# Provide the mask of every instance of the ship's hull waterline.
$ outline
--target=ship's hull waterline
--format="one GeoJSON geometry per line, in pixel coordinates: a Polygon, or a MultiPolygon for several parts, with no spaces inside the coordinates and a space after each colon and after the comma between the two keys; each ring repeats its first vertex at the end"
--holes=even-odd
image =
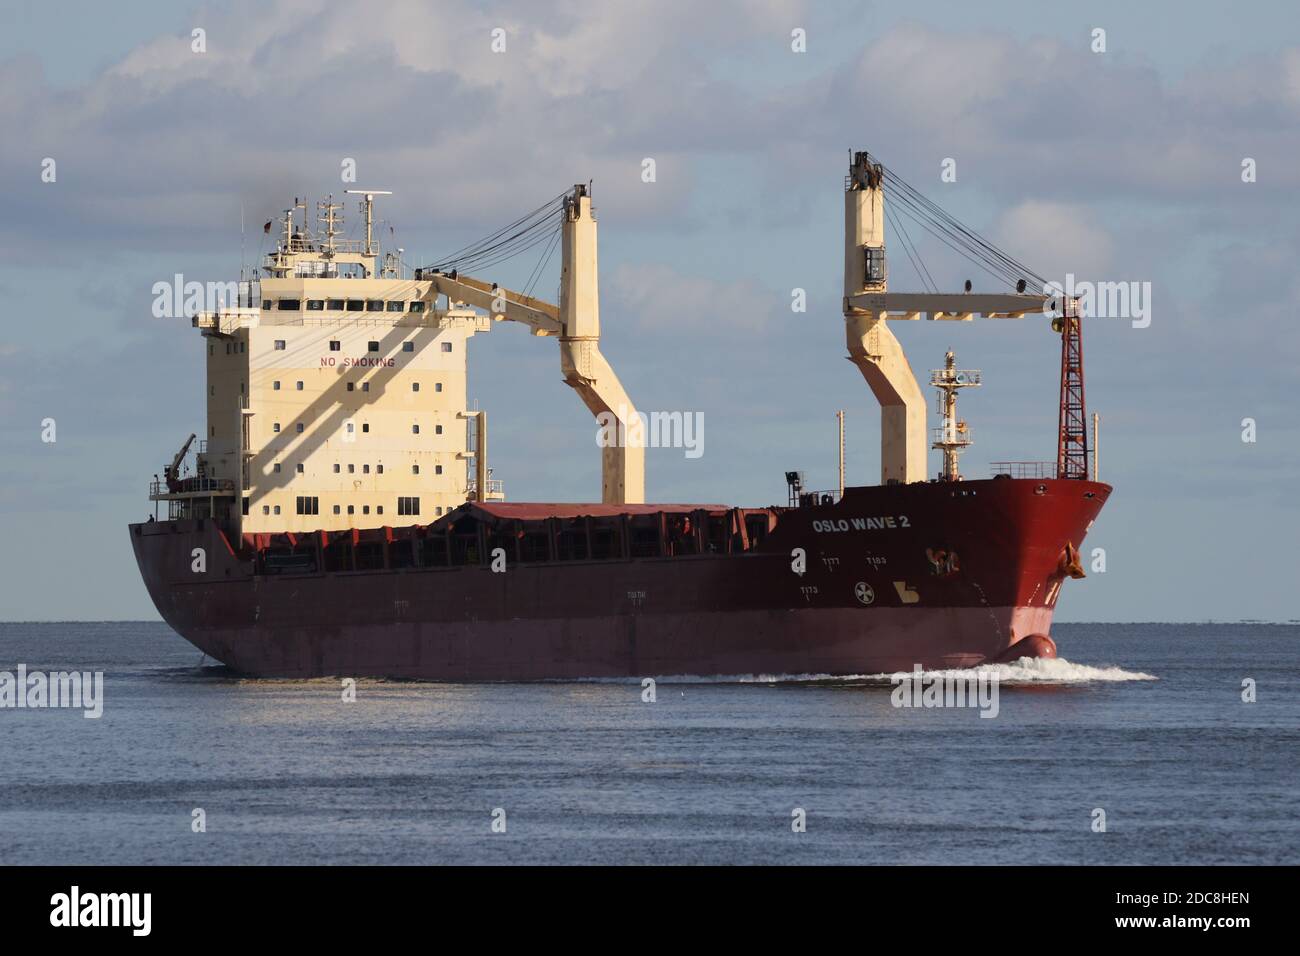
{"type": "Polygon", "coordinates": [[[996,479],[850,488],[838,504],[779,510],[775,526],[758,547],[743,553],[704,553],[685,556],[507,563],[503,572],[480,566],[263,574],[245,548],[233,547],[211,521],[154,521],[130,526],[133,549],[151,596],[165,621],[204,653],[244,675],[281,678],[368,677],[454,681],[487,681],[740,675],[861,675],[925,668],[964,667],[1011,656],[1053,653],[1048,633],[1071,547],[1077,549],[1112,489],[1104,484],[1080,480],[996,479]]]}

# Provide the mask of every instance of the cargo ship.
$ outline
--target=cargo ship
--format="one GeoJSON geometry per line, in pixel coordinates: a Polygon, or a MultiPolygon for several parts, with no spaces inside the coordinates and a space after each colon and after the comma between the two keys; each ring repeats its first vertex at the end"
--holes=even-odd
{"type": "Polygon", "coordinates": [[[1050,621],[1064,581],[1084,576],[1078,550],[1112,489],[1096,479],[1084,402],[1079,302],[1025,291],[1035,274],[963,226],[960,239],[1012,292],[889,292],[885,253],[885,193],[926,228],[956,223],[869,154],[856,152],[845,180],[844,315],[848,353],[880,405],[881,483],[845,487],[842,437],[838,488],[807,491],[801,472],[786,472],[786,503],[762,507],[645,501],[645,423],[600,349],[596,224],[589,186],[577,185],[526,216],[442,261],[415,269],[375,242],[375,190],[359,191],[365,238],[342,239],[342,205],[325,199],[310,229],[305,201],[285,210],[273,251],[217,306],[191,314],[207,350],[207,429],[189,439],[149,487],[156,514],[128,529],[141,574],[160,615],[181,637],[239,674],[274,678],[355,677],[472,681],[756,675],[859,675],[1056,655],[1050,621]],[[559,344],[562,374],[600,425],[601,502],[569,503],[510,502],[487,462],[487,412],[468,407],[468,340],[500,321],[518,322],[559,344]],[[956,413],[958,391],[981,383],[978,371],[958,368],[951,351],[929,381],[939,392],[940,425],[927,435],[927,402],[889,322],[1046,316],[1062,342],[1056,461],[996,463],[989,479],[967,479],[959,468],[972,432],[956,413]],[[470,276],[525,248],[561,249],[559,304],[470,276]],[[938,451],[942,467],[929,475],[927,452],[938,451]]]}

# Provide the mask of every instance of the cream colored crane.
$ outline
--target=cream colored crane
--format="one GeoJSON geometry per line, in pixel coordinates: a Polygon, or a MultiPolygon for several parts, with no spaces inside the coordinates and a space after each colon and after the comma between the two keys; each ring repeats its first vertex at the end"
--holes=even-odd
{"type": "Polygon", "coordinates": [[[881,407],[881,484],[917,482],[927,480],[927,403],[899,342],[887,325],[887,320],[917,320],[921,318],[968,321],[976,315],[992,318],[1017,318],[1042,310],[1049,296],[1023,293],[1024,283],[1018,283],[1018,293],[998,294],[892,293],[888,292],[885,252],[885,169],[866,152],[856,152],[845,185],[844,315],[849,359],[859,368],[881,407]]]}
{"type": "Polygon", "coordinates": [[[600,348],[597,228],[588,187],[579,183],[564,198],[561,210],[562,271],[559,306],[460,273],[421,270],[417,277],[426,279],[451,302],[462,302],[489,312],[493,319],[524,323],[536,336],[558,336],[563,380],[577,391],[584,404],[605,428],[602,433],[620,436],[620,440],[602,447],[602,502],[613,504],[645,502],[644,453],[639,416],[626,392],[600,348]]]}

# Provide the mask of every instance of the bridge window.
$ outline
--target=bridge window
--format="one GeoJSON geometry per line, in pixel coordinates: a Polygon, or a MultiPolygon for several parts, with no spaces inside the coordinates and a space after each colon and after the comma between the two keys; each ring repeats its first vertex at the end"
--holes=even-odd
{"type": "Polygon", "coordinates": [[[345,301],[341,299],[329,299],[327,302],[327,310],[332,311],[343,311],[345,308],[345,301]]]}
{"type": "Polygon", "coordinates": [[[324,311],[325,300],[307,300],[307,311],[324,311]]]}
{"type": "Polygon", "coordinates": [[[274,350],[286,350],[286,340],[274,340],[274,350]]]}
{"type": "Polygon", "coordinates": [[[312,496],[300,496],[296,498],[296,513],[299,515],[316,515],[319,513],[318,508],[318,497],[312,496]]]}
{"type": "Polygon", "coordinates": [[[421,301],[411,301],[409,311],[412,313],[422,313],[424,310],[425,303],[421,301]]]}
{"type": "Polygon", "coordinates": [[[282,299],[277,301],[277,310],[282,311],[296,311],[300,310],[301,304],[300,300],[296,299],[282,299]]]}
{"type": "Polygon", "coordinates": [[[384,311],[384,304],[383,300],[367,300],[366,305],[366,311],[373,312],[380,312],[384,311]]]}
{"type": "Polygon", "coordinates": [[[410,341],[406,341],[402,343],[402,348],[404,352],[414,352],[414,343],[410,341]]]}
{"type": "Polygon", "coordinates": [[[452,352],[452,342],[442,342],[441,345],[441,350],[444,352],[452,352]]]}
{"type": "Polygon", "coordinates": [[[346,301],[346,311],[351,312],[360,312],[364,310],[364,300],[352,300],[350,299],[346,301]]]}
{"type": "Polygon", "coordinates": [[[368,341],[368,352],[379,352],[379,341],[368,341]]]}
{"type": "Polygon", "coordinates": [[[420,513],[420,503],[418,497],[398,497],[398,514],[402,516],[418,516],[420,513]]]}
{"type": "Polygon", "coordinates": [[[329,345],[329,350],[334,352],[340,351],[341,347],[341,342],[338,340],[330,340],[329,345]]]}
{"type": "Polygon", "coordinates": [[[391,312],[401,312],[405,311],[405,303],[402,301],[387,301],[386,311],[391,312]]]}

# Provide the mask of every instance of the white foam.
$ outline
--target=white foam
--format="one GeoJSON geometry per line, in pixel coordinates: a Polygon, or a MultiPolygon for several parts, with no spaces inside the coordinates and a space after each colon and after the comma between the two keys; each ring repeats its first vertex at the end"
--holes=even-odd
{"type": "MultiPolygon", "coordinates": [[[[1013,662],[983,665],[969,668],[926,670],[922,672],[925,677],[954,678],[970,678],[983,674],[996,676],[1000,684],[1032,683],[1039,684],[1075,684],[1109,682],[1154,681],[1159,677],[1142,672],[1129,671],[1117,666],[1097,666],[1075,663],[1062,658],[1039,658],[1023,657],[1013,662]]],[[[657,677],[658,683],[854,683],[893,684],[898,678],[915,676],[911,670],[903,672],[844,675],[816,674],[767,674],[657,677]]]]}
{"type": "MultiPolygon", "coordinates": [[[[969,677],[982,673],[996,676],[1000,683],[1078,683],[1148,681],[1159,680],[1156,676],[1142,672],[1126,670],[1117,666],[1094,666],[1072,662],[1062,658],[1039,658],[1023,657],[1013,662],[983,665],[971,668],[930,671],[924,671],[925,676],[946,678],[969,677]]],[[[890,680],[902,676],[911,676],[906,672],[899,674],[872,675],[874,679],[890,680]]]]}

